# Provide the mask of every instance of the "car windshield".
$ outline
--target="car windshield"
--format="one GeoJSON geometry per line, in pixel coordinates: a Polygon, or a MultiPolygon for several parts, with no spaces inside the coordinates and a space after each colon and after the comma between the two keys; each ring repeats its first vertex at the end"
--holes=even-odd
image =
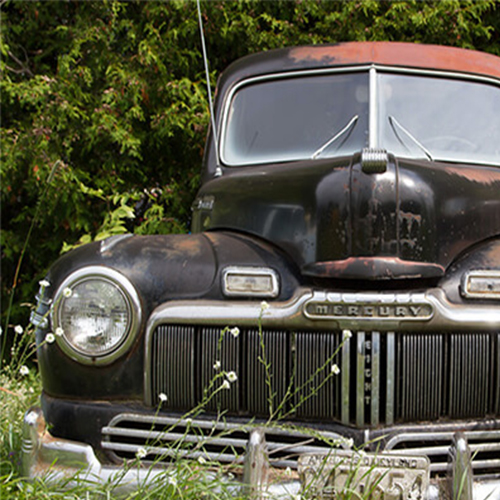
{"type": "Polygon", "coordinates": [[[398,157],[456,162],[500,165],[500,87],[493,83],[419,74],[392,73],[387,70],[376,69],[376,93],[370,87],[368,71],[274,78],[245,83],[234,92],[226,111],[222,140],[221,157],[224,164],[236,166],[344,156],[359,152],[370,144],[384,149],[398,157]],[[375,113],[376,130],[369,130],[369,112],[375,113]],[[369,103],[369,95],[377,95],[376,102],[369,103]]]}
{"type": "Polygon", "coordinates": [[[345,155],[351,154],[367,146],[368,136],[368,73],[335,74],[307,77],[278,79],[244,86],[237,91],[230,105],[223,142],[223,159],[226,164],[239,165],[265,163],[345,155]]]}
{"type": "Polygon", "coordinates": [[[384,73],[378,73],[378,116],[381,146],[397,156],[470,163],[500,164],[500,88],[491,84],[453,79],[384,73]]]}

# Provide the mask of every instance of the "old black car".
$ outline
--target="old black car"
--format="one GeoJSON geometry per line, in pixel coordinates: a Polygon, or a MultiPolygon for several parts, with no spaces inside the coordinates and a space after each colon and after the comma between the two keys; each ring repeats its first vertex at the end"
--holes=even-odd
{"type": "Polygon", "coordinates": [[[423,45],[376,42],[290,48],[249,56],[232,64],[219,80],[214,115],[216,127],[207,140],[201,186],[193,204],[192,235],[118,236],[78,248],[60,258],[50,270],[40,292],[36,314],[38,357],[43,383],[42,409],[31,409],[25,416],[24,464],[30,478],[52,469],[56,476],[74,470],[75,464],[99,480],[110,478],[124,461],[139,458],[146,464],[165,465],[180,456],[242,466],[243,483],[260,490],[298,492],[302,484],[330,495],[341,488],[353,467],[378,474],[378,498],[444,498],[452,491],[456,498],[500,498],[500,58],[468,50],[423,45]]]}

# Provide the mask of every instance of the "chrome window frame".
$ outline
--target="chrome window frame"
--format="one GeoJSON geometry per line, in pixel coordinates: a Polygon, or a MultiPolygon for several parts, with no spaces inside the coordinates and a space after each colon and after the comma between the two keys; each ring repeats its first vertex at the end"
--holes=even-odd
{"type": "MultiPolygon", "coordinates": [[[[378,113],[378,92],[377,79],[378,73],[389,73],[435,77],[474,82],[492,84],[500,88],[500,79],[493,77],[453,71],[423,69],[374,64],[364,64],[335,68],[302,70],[268,74],[244,79],[236,83],[227,93],[222,104],[221,120],[218,127],[219,133],[218,156],[223,167],[232,168],[240,168],[257,165],[263,165],[281,163],[288,163],[305,160],[305,158],[292,160],[286,159],[276,161],[236,164],[229,163],[224,155],[226,139],[226,133],[231,104],[237,91],[246,86],[269,81],[295,78],[306,76],[319,76],[331,74],[338,74],[368,72],[369,90],[369,126],[368,135],[370,148],[381,148],[377,125],[378,113]]],[[[468,163],[487,166],[500,167],[500,162],[497,164],[464,158],[459,161],[438,157],[433,160],[448,163],[468,163]]],[[[403,156],[405,158],[414,159],[416,158],[403,156]]]]}

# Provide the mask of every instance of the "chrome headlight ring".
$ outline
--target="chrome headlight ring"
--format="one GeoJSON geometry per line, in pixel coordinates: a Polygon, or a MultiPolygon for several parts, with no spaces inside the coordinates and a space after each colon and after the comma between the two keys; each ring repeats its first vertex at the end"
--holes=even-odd
{"type": "Polygon", "coordinates": [[[108,365],[121,356],[128,350],[135,339],[141,323],[141,309],[139,296],[131,282],[119,272],[103,266],[88,266],[73,272],[60,285],[54,297],[53,307],[51,318],[56,340],[60,348],[71,358],[83,364],[94,365],[108,365]]]}

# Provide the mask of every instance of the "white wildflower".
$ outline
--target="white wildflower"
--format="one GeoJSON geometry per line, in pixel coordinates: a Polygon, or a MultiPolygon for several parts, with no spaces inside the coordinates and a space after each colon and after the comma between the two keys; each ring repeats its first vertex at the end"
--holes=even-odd
{"type": "Polygon", "coordinates": [[[201,456],[197,458],[198,462],[198,463],[202,465],[206,463],[206,459],[203,457],[201,456]]]}
{"type": "Polygon", "coordinates": [[[187,418],[186,420],[185,418],[185,423],[188,427],[189,426],[192,424],[192,420],[191,418],[187,418]]]}
{"type": "Polygon", "coordinates": [[[214,363],[213,368],[213,369],[217,371],[220,370],[221,366],[221,362],[218,360],[214,363]]]}
{"type": "Polygon", "coordinates": [[[54,342],[55,341],[55,337],[53,333],[48,333],[45,337],[45,341],[50,344],[54,342]]]}
{"type": "Polygon", "coordinates": [[[171,476],[169,476],[168,480],[168,484],[169,484],[175,487],[177,486],[177,479],[175,477],[171,476]]]}
{"type": "Polygon", "coordinates": [[[141,447],[139,447],[136,453],[136,458],[140,460],[141,459],[145,458],[147,455],[147,451],[145,448],[141,447]]]}
{"type": "Polygon", "coordinates": [[[62,294],[63,292],[64,297],[68,298],[71,297],[71,296],[73,292],[72,292],[71,288],[67,287],[65,289],[64,287],[62,294]]]}
{"type": "Polygon", "coordinates": [[[351,338],[352,336],[352,332],[349,330],[343,330],[342,334],[343,336],[343,340],[346,340],[351,338]]]}
{"type": "Polygon", "coordinates": [[[286,468],[284,472],[285,472],[285,475],[290,477],[292,475],[292,471],[290,467],[289,466],[287,467],[286,468]]]}
{"type": "Polygon", "coordinates": [[[266,301],[262,301],[260,305],[261,311],[263,312],[268,309],[269,309],[270,306],[269,305],[266,301]]]}
{"type": "Polygon", "coordinates": [[[239,336],[240,332],[239,328],[237,327],[233,327],[230,331],[231,335],[236,338],[237,337],[239,336]]]}
{"type": "Polygon", "coordinates": [[[331,372],[335,375],[341,374],[340,373],[340,369],[338,365],[337,364],[333,364],[331,368],[331,372]]]}
{"type": "Polygon", "coordinates": [[[43,288],[49,287],[50,286],[50,282],[44,279],[44,280],[39,281],[39,285],[43,288]]]}
{"type": "Polygon", "coordinates": [[[224,381],[221,386],[221,389],[228,390],[230,389],[230,384],[228,380],[224,380],[224,381]]]}
{"type": "Polygon", "coordinates": [[[55,330],[55,335],[60,337],[64,335],[64,331],[61,327],[57,327],[55,330]]]}
{"type": "Polygon", "coordinates": [[[168,399],[167,395],[164,393],[160,393],[158,397],[159,397],[160,402],[162,402],[162,403],[167,401],[168,399]]]}
{"type": "Polygon", "coordinates": [[[231,383],[236,382],[238,378],[236,373],[233,371],[231,371],[226,374],[227,380],[231,383]]]}
{"type": "Polygon", "coordinates": [[[22,326],[18,324],[14,328],[15,333],[20,334],[22,334],[24,330],[22,326]]]}
{"type": "Polygon", "coordinates": [[[352,438],[348,438],[347,440],[347,437],[344,441],[346,447],[351,448],[353,447],[354,443],[353,439],[352,438]]]}
{"type": "Polygon", "coordinates": [[[19,370],[19,373],[23,376],[25,376],[29,374],[29,369],[26,365],[22,365],[19,370]]]}

